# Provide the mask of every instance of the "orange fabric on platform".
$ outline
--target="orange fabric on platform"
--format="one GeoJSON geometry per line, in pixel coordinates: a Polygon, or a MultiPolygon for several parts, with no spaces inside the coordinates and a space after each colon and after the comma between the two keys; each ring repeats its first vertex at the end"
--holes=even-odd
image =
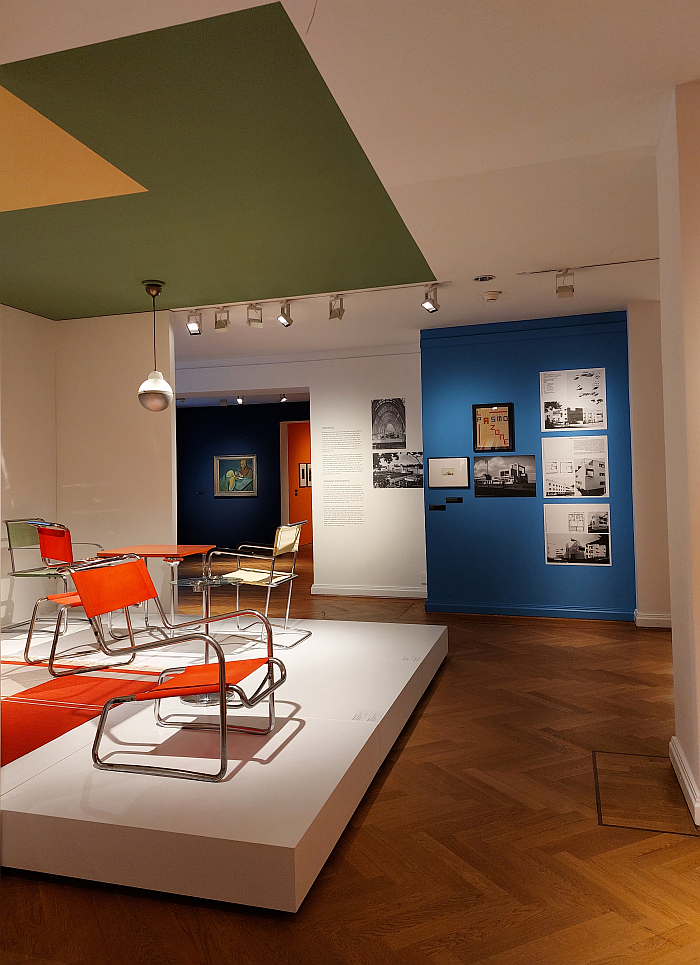
{"type": "Polygon", "coordinates": [[[66,563],[74,562],[70,531],[61,527],[37,526],[41,558],[66,563]]]}
{"type": "MultiPolygon", "coordinates": [[[[136,695],[136,700],[142,700],[153,699],[157,697],[180,696],[214,693],[219,691],[219,662],[208,663],[190,667],[151,690],[136,695]]],[[[231,684],[236,684],[267,663],[266,657],[243,660],[226,661],[226,683],[231,684]]]]}
{"type": "Polygon", "coordinates": [[[143,558],[109,566],[100,566],[93,569],[77,570],[72,574],[74,582],[88,617],[104,614],[155,598],[157,594],[143,558]]]}
{"type": "Polygon", "coordinates": [[[51,680],[10,697],[4,697],[0,703],[1,720],[0,735],[2,748],[1,763],[5,765],[77,727],[81,724],[99,715],[105,702],[112,697],[123,694],[127,685],[132,692],[152,687],[152,681],[136,681],[128,684],[123,680],[116,678],[109,679],[83,675],[51,680]]]}
{"type": "Polygon", "coordinates": [[[55,602],[61,605],[78,606],[82,605],[80,596],[77,592],[73,591],[72,592],[53,594],[48,595],[46,599],[52,602],[55,602]]]}

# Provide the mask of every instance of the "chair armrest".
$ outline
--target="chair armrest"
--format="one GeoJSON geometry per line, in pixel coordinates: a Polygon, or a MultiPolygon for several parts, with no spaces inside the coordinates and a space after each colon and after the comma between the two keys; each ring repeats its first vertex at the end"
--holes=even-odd
{"type": "Polygon", "coordinates": [[[71,545],[76,546],[92,546],[97,547],[100,551],[104,551],[104,546],[96,542],[76,541],[71,545]]]}
{"type": "Polygon", "coordinates": [[[269,546],[254,544],[245,544],[243,543],[239,545],[237,552],[244,550],[253,549],[262,550],[270,554],[272,554],[274,550],[273,546],[269,546]]]}

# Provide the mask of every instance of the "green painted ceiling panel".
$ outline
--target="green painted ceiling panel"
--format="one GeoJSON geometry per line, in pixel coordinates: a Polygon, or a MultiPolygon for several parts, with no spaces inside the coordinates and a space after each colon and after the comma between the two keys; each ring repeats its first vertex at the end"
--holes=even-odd
{"type": "Polygon", "coordinates": [[[167,282],[158,307],[179,307],[410,283],[434,277],[339,109],[281,5],[276,3],[214,18],[0,66],[0,84],[148,189],[145,193],[7,212],[0,215],[0,298],[6,304],[55,319],[143,311],[145,297],[140,282],[150,276],[167,282]]]}

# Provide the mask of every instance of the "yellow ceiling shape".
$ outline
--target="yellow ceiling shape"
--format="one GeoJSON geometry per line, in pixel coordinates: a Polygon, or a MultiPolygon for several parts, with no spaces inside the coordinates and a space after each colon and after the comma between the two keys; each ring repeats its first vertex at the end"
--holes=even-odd
{"type": "Polygon", "coordinates": [[[9,211],[138,193],[147,190],[51,121],[4,88],[0,87],[0,211],[9,211]]]}

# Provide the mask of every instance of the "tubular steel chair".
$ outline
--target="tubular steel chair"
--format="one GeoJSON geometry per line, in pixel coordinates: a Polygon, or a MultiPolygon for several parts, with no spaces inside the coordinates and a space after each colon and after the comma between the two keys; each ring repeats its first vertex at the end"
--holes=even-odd
{"type": "MultiPolygon", "coordinates": [[[[74,564],[73,545],[69,528],[61,524],[36,520],[32,525],[35,530],[42,561],[48,569],[54,570],[64,580],[64,593],[50,594],[37,600],[32,615],[24,652],[24,660],[30,664],[44,664],[44,660],[30,658],[29,653],[40,607],[47,602],[58,604],[59,608],[53,634],[53,640],[48,661],[49,672],[54,676],[64,675],[54,671],[54,663],[61,627],[67,630],[67,615],[70,609],[81,606],[80,596],[74,591],[69,593],[67,585],[66,567],[74,564]]],[[[95,651],[92,647],[66,651],[61,656],[83,656],[95,651]]],[[[103,549],[99,543],[79,543],[78,545],[94,546],[103,549]]]]}
{"type": "MultiPolygon", "coordinates": [[[[99,769],[175,777],[212,782],[221,781],[228,770],[227,732],[234,731],[257,735],[269,734],[275,726],[274,691],[286,680],[286,668],[273,654],[272,628],[266,618],[254,611],[244,611],[245,615],[254,617],[262,623],[266,635],[267,655],[250,659],[226,661],[222,646],[209,633],[199,632],[181,634],[159,641],[137,644],[134,638],[129,617],[129,607],[153,598],[164,624],[168,624],[144,561],[140,557],[127,557],[90,561],[71,569],[76,588],[93,629],[99,648],[113,655],[117,652],[107,644],[100,618],[113,610],[124,610],[129,631],[130,646],[119,651],[132,661],[137,651],[159,649],[193,641],[204,641],[206,662],[209,648],[216,654],[216,662],[168,669],[160,674],[157,685],[147,692],[113,697],[104,704],[92,750],[93,762],[99,769]],[[157,725],[218,730],[220,734],[220,769],[214,774],[184,769],[147,765],[109,763],[100,756],[100,747],[110,710],[119,704],[153,699],[157,725]],[[167,697],[183,697],[199,694],[219,694],[219,713],[217,723],[209,724],[197,721],[171,722],[160,716],[160,701],[167,697]],[[235,696],[243,707],[252,708],[264,700],[268,700],[268,718],[265,726],[257,727],[227,724],[227,696],[235,696]],[[255,671],[265,666],[265,677],[249,697],[239,684],[255,671]]],[[[210,623],[228,619],[238,614],[229,613],[210,617],[210,623]]],[[[201,624],[201,620],[179,625],[178,629],[196,624],[201,624]]]]}
{"type": "MultiPolygon", "coordinates": [[[[221,556],[234,556],[237,561],[237,569],[223,575],[223,579],[229,578],[236,583],[236,607],[238,611],[240,598],[240,584],[266,588],[266,598],[264,616],[268,616],[271,590],[288,583],[288,596],[284,624],[281,632],[291,633],[288,624],[293,582],[297,575],[295,569],[302,527],[308,521],[302,521],[292,524],[278,526],[273,546],[265,546],[254,544],[240,544],[237,549],[216,548],[208,552],[205,566],[206,574],[210,577],[213,558],[221,556]],[[275,569],[281,556],[292,556],[289,569],[275,569]],[[240,562],[243,561],[258,561],[256,566],[240,562]],[[261,560],[267,563],[264,567],[260,565],[261,560]]],[[[281,649],[289,649],[311,636],[311,631],[298,631],[302,634],[293,644],[277,644],[281,649]]]]}
{"type": "MultiPolygon", "coordinates": [[[[44,520],[37,517],[32,519],[5,520],[6,529],[11,568],[9,577],[28,578],[41,578],[60,579],[63,583],[64,592],[68,592],[68,582],[66,577],[57,567],[49,565],[42,560],[42,566],[36,566],[25,569],[18,569],[18,560],[16,555],[19,550],[22,555],[24,550],[34,550],[34,559],[36,559],[36,551],[40,552],[40,548],[37,530],[37,525],[46,524],[44,520]]],[[[29,622],[29,619],[3,627],[4,631],[15,629],[29,622]]]]}

